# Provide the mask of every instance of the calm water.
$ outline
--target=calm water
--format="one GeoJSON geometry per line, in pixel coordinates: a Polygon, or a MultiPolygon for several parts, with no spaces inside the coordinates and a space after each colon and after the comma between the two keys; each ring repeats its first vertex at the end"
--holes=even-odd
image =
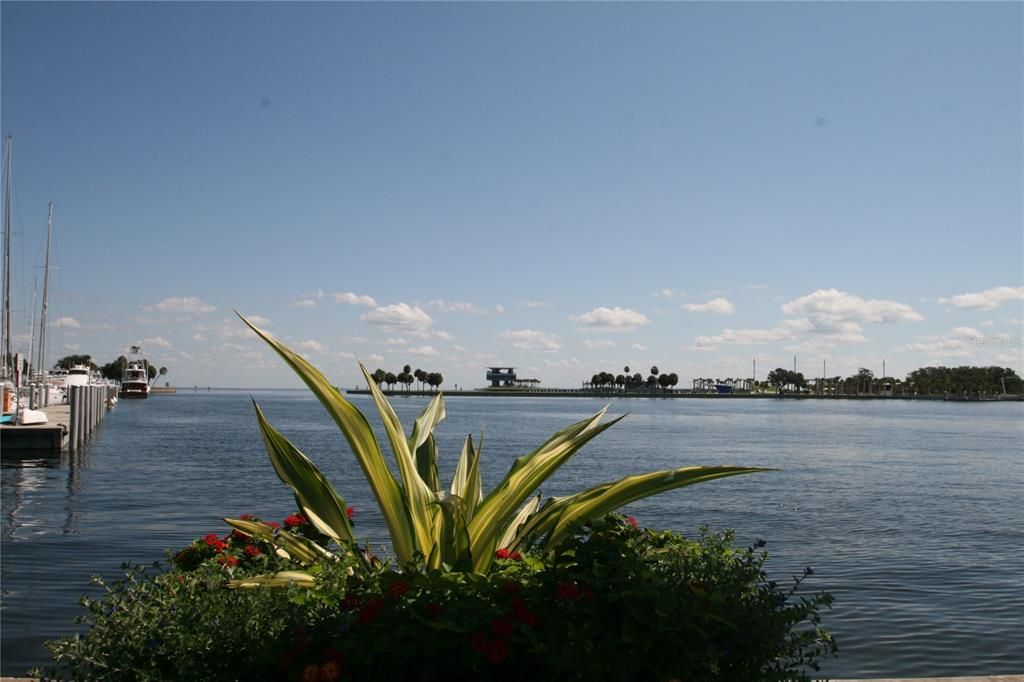
{"type": "MultiPolygon", "coordinates": [[[[849,677],[1024,673],[1024,504],[1024,404],[990,404],[827,401],[623,400],[612,403],[611,414],[632,414],[586,447],[548,483],[545,494],[563,494],[630,473],[694,464],[738,464],[778,467],[784,471],[716,481],[637,503],[628,508],[644,525],[692,533],[705,523],[713,529],[734,528],[743,544],[763,536],[768,542],[770,574],[781,581],[810,564],[816,571],[808,586],[831,591],[838,600],[825,620],[840,641],[840,658],[825,665],[826,674],[849,677]]],[[[2,475],[2,675],[14,675],[48,660],[41,642],[73,630],[79,595],[88,592],[90,575],[116,576],[121,561],[151,562],[207,531],[226,531],[219,518],[248,512],[280,519],[292,510],[293,496],[276,478],[263,450],[247,393],[187,393],[119,404],[81,454],[48,460],[17,459],[4,452],[2,475]]],[[[465,433],[484,431],[484,484],[488,489],[506,472],[513,458],[530,450],[555,431],[601,408],[601,401],[587,399],[453,398],[439,433],[443,477],[451,476],[465,433]]],[[[375,542],[384,542],[383,525],[352,456],[320,406],[304,392],[268,391],[254,393],[272,421],[318,463],[358,512],[358,532],[375,542]]],[[[396,410],[408,425],[426,402],[423,398],[396,399],[396,410]]],[[[367,412],[366,398],[354,399],[367,412]]]]}

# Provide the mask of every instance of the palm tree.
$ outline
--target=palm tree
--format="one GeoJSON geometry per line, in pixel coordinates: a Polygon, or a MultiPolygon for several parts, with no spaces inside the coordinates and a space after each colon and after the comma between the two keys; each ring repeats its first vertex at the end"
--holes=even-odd
{"type": "Polygon", "coordinates": [[[153,377],[150,381],[150,386],[154,383],[157,378],[163,376],[167,374],[167,368],[162,366],[159,370],[156,376],[153,377]]]}
{"type": "Polygon", "coordinates": [[[659,368],[655,365],[651,367],[650,373],[656,377],[659,375],[659,368]]]}

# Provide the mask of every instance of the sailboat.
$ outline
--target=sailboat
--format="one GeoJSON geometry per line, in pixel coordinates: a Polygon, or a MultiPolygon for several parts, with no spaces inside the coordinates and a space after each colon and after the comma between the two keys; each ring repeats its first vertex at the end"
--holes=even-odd
{"type": "MultiPolygon", "coordinates": [[[[48,293],[50,258],[50,250],[52,235],[53,205],[51,201],[48,206],[48,226],[41,314],[39,329],[39,337],[38,360],[35,367],[39,378],[34,387],[41,402],[38,406],[44,407],[51,401],[51,394],[49,390],[39,390],[46,384],[45,356],[48,303],[48,293]]],[[[45,411],[23,406],[19,411],[17,422],[22,425],[44,424],[49,421],[45,411]]],[[[58,397],[54,388],[53,404],[59,401],[63,394],[58,397]]]]}
{"type": "Polygon", "coordinates": [[[11,276],[10,265],[12,166],[12,154],[13,138],[8,134],[7,139],[6,172],[4,191],[3,254],[2,270],[3,278],[3,304],[0,313],[0,368],[0,423],[10,422],[17,406],[17,395],[14,377],[13,356],[11,350],[11,276]]]}

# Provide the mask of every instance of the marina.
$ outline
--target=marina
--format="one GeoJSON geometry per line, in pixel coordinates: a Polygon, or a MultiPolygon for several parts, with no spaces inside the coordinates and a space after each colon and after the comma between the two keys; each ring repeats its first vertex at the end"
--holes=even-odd
{"type": "MultiPolygon", "coordinates": [[[[780,471],[716,482],[635,503],[625,510],[650,528],[671,528],[692,536],[703,524],[714,530],[734,528],[741,548],[763,537],[767,542],[769,576],[784,582],[810,564],[816,572],[808,588],[833,591],[837,602],[823,617],[840,644],[840,658],[826,661],[822,676],[856,679],[1019,674],[1024,658],[1013,643],[1024,607],[1019,583],[1024,567],[1017,548],[1024,540],[1018,492],[1024,483],[1021,447],[1024,416],[1021,403],[989,404],[984,408],[940,401],[612,401],[611,414],[631,413],[567,464],[542,492],[556,496],[628,473],[692,464],[738,464],[776,468],[780,471]]],[[[224,532],[222,517],[247,513],[280,520],[294,511],[294,499],[276,478],[261,440],[249,396],[255,398],[276,426],[310,456],[356,510],[357,534],[377,549],[388,537],[373,498],[336,426],[305,390],[180,392],[154,401],[123,401],[85,446],[74,452],[3,457],[4,675],[21,675],[45,655],[40,642],[73,631],[79,595],[91,593],[89,575],[118,576],[121,561],[149,564],[207,532],[224,532]]],[[[483,485],[489,489],[518,457],[567,424],[598,409],[605,400],[581,397],[560,399],[498,398],[453,400],[437,433],[442,475],[449,476],[466,433],[484,434],[483,485]]],[[[424,397],[393,401],[400,418],[409,424],[426,402],[424,397]]],[[[367,414],[374,412],[369,398],[354,395],[353,402],[367,414]]]]}

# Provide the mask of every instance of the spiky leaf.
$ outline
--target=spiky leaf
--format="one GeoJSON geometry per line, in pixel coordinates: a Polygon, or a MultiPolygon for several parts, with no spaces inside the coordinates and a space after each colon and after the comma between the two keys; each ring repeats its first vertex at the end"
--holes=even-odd
{"type": "Polygon", "coordinates": [[[416,546],[416,540],[400,487],[384,459],[370,424],[362,413],[344,398],[336,388],[310,363],[268,333],[258,328],[236,311],[243,322],[274,349],[311,390],[340,428],[360,466],[379,505],[392,542],[392,546],[399,561],[404,563],[412,559],[416,546]]]}

